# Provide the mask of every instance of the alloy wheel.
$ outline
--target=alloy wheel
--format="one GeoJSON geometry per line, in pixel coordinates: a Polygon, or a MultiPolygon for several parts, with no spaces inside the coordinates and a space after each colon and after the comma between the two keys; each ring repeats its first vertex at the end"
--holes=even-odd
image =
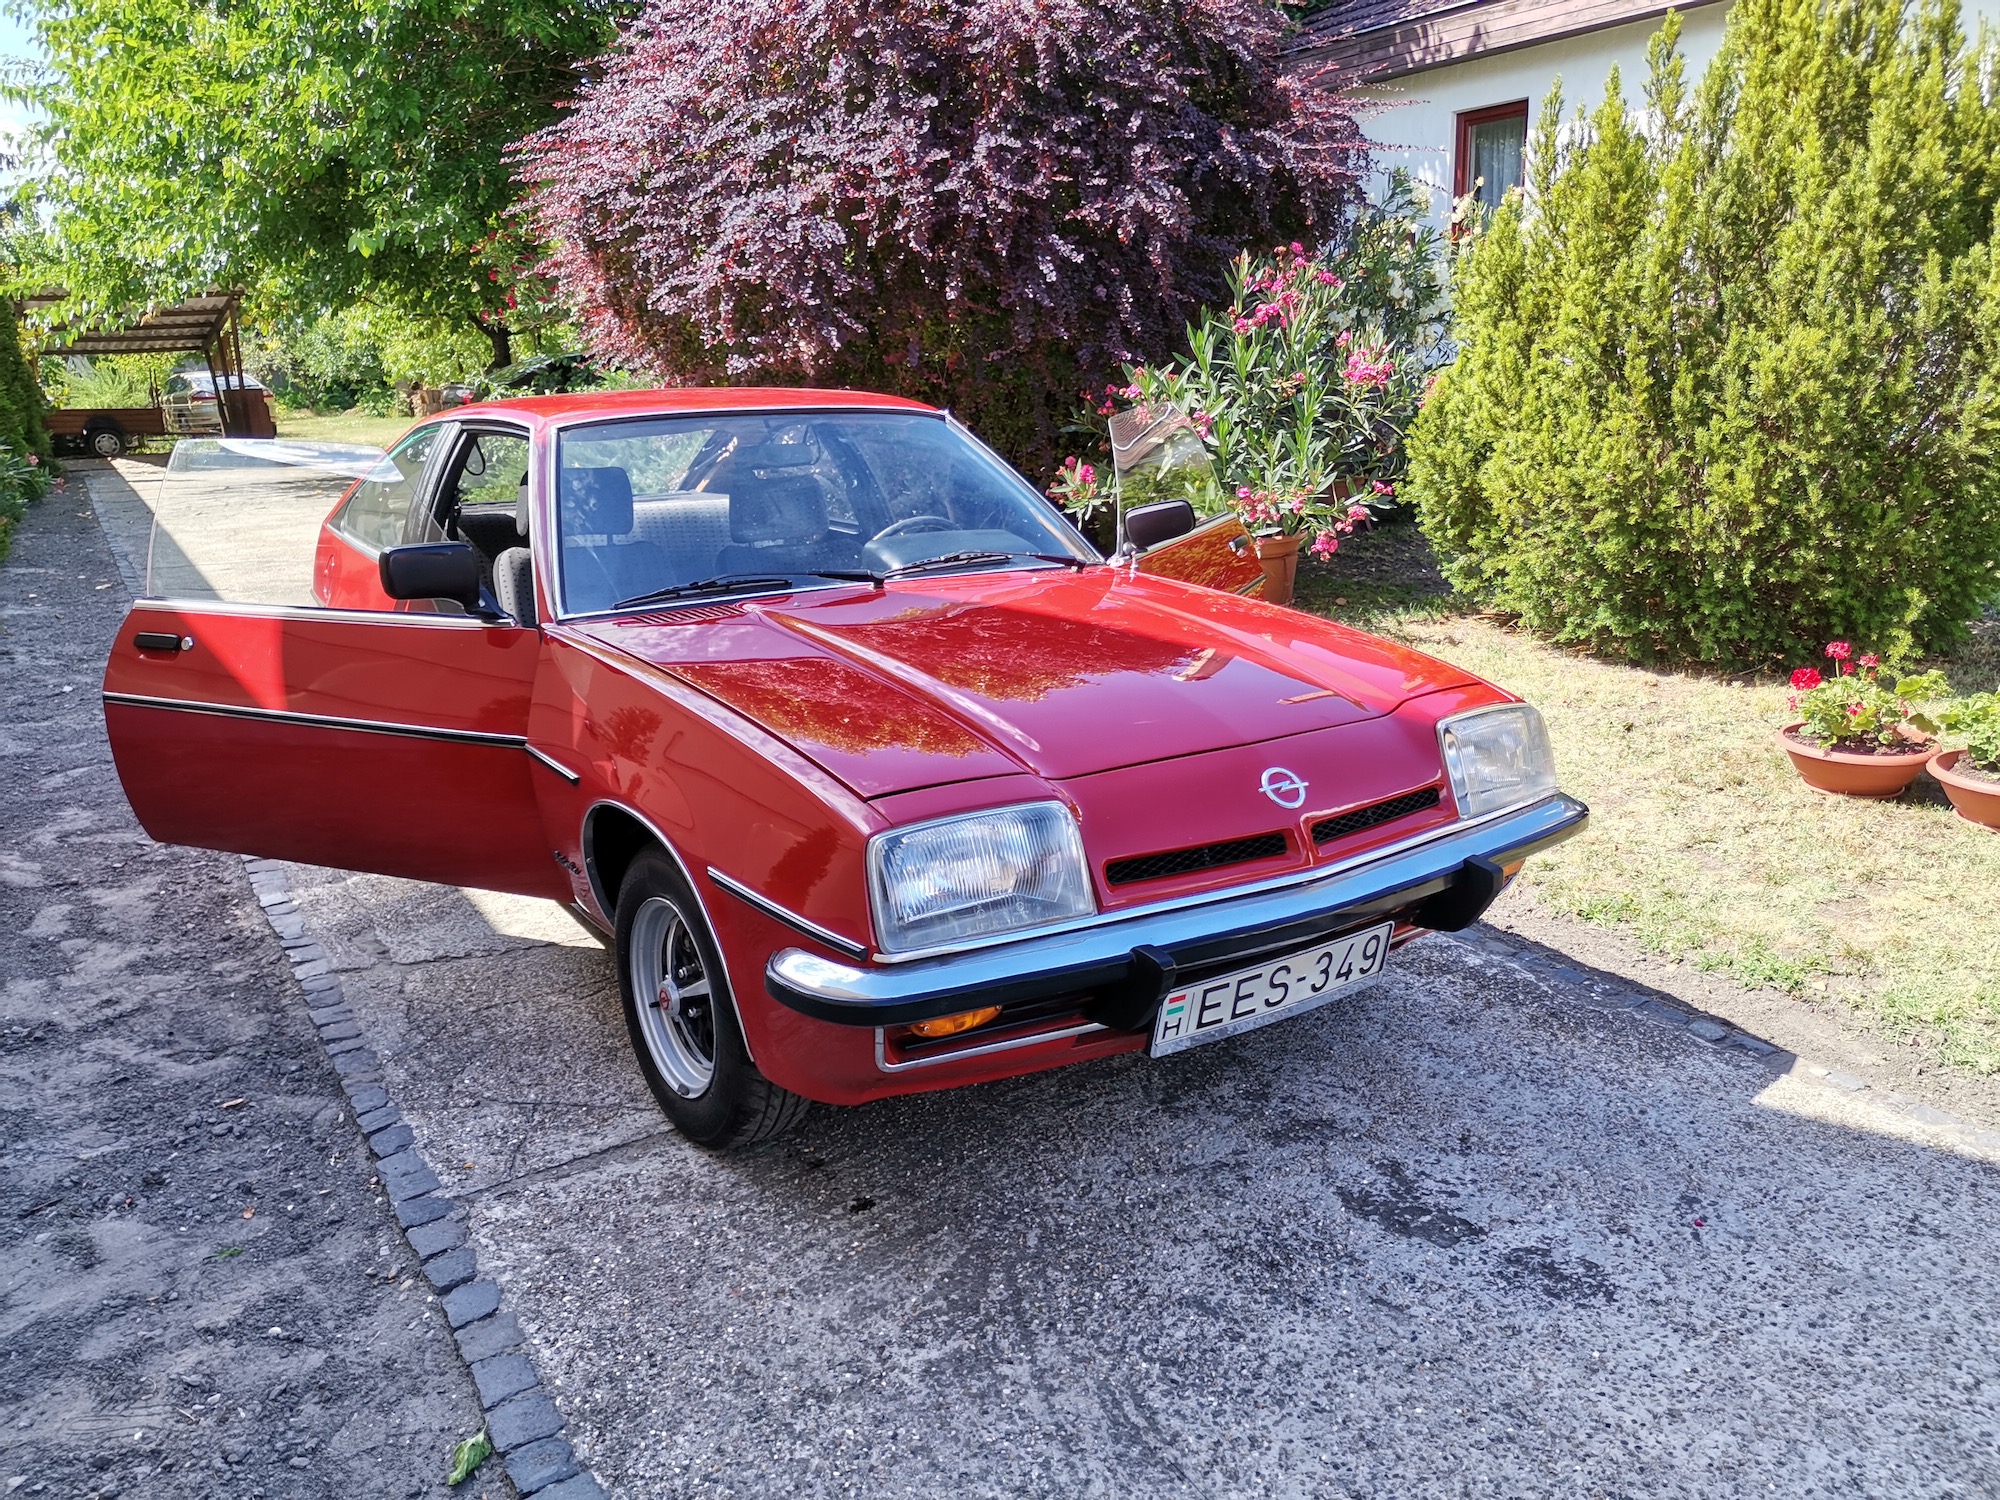
{"type": "Polygon", "coordinates": [[[711,984],[691,927],[674,900],[650,895],[635,914],[629,946],[631,991],[639,1008],[640,1026],[651,1058],[670,1087],[683,1097],[696,1098],[709,1088],[715,1073],[715,1022],[711,984]]]}

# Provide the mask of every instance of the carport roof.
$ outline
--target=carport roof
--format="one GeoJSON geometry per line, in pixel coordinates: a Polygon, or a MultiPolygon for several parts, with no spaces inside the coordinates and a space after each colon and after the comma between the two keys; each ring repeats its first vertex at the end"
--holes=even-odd
{"type": "MultiPolygon", "coordinates": [[[[214,293],[155,308],[123,326],[55,326],[50,335],[55,342],[44,347],[43,354],[89,356],[164,353],[206,354],[219,343],[242,294],[238,291],[214,293]]],[[[60,288],[50,288],[23,298],[23,312],[46,312],[59,308],[68,295],[60,288]]]]}

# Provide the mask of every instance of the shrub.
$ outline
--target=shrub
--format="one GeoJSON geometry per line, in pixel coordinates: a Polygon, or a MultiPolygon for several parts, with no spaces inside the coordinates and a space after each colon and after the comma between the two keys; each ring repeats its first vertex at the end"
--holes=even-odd
{"type": "Polygon", "coordinates": [[[1032,6],[965,0],[652,0],[587,83],[572,115],[528,141],[522,160],[533,223],[554,247],[546,268],[600,356],[677,382],[810,382],[884,389],[951,406],[1026,467],[1052,468],[1058,431],[1079,386],[1107,380],[1124,362],[1163,355],[1199,306],[1221,300],[1237,246],[1330,234],[1354,199],[1361,141],[1338,95],[1280,69],[1285,24],[1263,0],[1045,0],[1032,6]]]}
{"type": "Polygon", "coordinates": [[[1530,192],[1512,198],[1463,244],[1455,265],[1456,364],[1443,373],[1411,436],[1411,488],[1452,581],[1556,639],[1631,658],[1764,666],[1837,635],[1893,643],[1898,654],[1948,647],[2000,583],[2000,268],[1996,268],[1994,206],[2000,195],[2000,103],[1981,92],[2000,55],[1968,56],[1951,10],[1933,3],[1907,18],[1896,0],[1738,0],[1720,52],[1690,103],[1670,17],[1651,47],[1646,134],[1628,116],[1614,75],[1602,105],[1566,145],[1556,99],[1546,104],[1533,139],[1530,192]]]}

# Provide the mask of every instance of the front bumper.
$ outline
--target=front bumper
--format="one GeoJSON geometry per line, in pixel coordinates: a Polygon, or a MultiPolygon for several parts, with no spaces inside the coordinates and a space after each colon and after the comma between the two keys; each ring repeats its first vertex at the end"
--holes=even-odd
{"type": "Polygon", "coordinates": [[[864,967],[837,962],[793,948],[774,955],[766,969],[766,987],[774,999],[793,1010],[822,1021],[865,1027],[906,1024],[985,1005],[1009,1006],[1067,996],[1094,997],[1137,1023],[1177,982],[1223,966],[1240,967],[1397,912],[1420,926],[1454,930],[1475,920],[1499,889],[1498,867],[1515,863],[1578,832],[1589,818],[1585,804],[1561,794],[1472,823],[1451,826],[1299,876],[1159,907],[1109,913],[1077,927],[923,960],[864,967]]]}

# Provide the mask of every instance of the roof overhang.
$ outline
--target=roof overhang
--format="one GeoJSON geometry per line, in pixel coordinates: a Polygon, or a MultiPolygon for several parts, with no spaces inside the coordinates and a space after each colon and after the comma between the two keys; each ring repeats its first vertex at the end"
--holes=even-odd
{"type": "Polygon", "coordinates": [[[1332,71],[1348,80],[1368,84],[1388,82],[1444,66],[1664,16],[1669,9],[1684,12],[1726,0],[1681,0],[1676,5],[1660,0],[1469,0],[1463,4],[1343,33],[1338,9],[1323,13],[1294,40],[1288,52],[1293,63],[1332,71]]]}

